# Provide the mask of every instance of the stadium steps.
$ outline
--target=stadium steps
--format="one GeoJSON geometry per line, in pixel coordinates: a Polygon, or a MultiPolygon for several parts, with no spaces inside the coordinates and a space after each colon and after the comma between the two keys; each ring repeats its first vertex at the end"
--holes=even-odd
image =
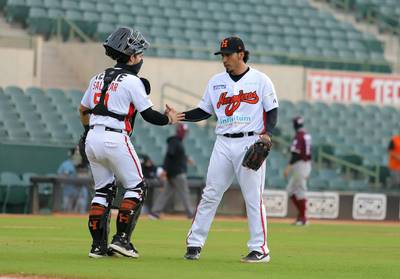
{"type": "Polygon", "coordinates": [[[7,22],[5,17],[3,13],[0,13],[0,37],[29,37],[27,30],[22,28],[20,24],[16,23],[11,23],[7,22]]]}
{"type": "Polygon", "coordinates": [[[356,14],[352,13],[348,13],[342,10],[334,8],[324,1],[318,0],[307,0],[312,7],[329,12],[339,21],[352,24],[354,28],[361,32],[369,33],[384,44],[384,57],[393,67],[393,72],[400,72],[400,64],[397,63],[398,51],[400,47],[400,41],[398,40],[396,35],[386,34],[379,32],[378,25],[364,21],[356,21],[356,14]]]}
{"type": "Polygon", "coordinates": [[[74,74],[74,71],[64,62],[62,58],[59,54],[57,48],[57,43],[53,42],[46,42],[43,44],[42,61],[43,65],[42,66],[43,71],[41,83],[41,87],[46,88],[59,88],[63,89],[78,88],[85,88],[86,85],[82,82],[81,83],[78,76],[74,74]]]}

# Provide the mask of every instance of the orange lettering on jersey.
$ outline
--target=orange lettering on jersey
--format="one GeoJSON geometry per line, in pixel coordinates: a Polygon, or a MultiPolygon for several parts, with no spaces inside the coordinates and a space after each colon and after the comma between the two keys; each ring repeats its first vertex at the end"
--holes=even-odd
{"type": "Polygon", "coordinates": [[[103,81],[96,81],[93,83],[93,87],[92,90],[102,90],[103,83],[101,82],[103,81]]]}
{"type": "Polygon", "coordinates": [[[244,93],[243,90],[240,90],[238,95],[235,95],[231,97],[226,97],[227,93],[228,92],[224,92],[220,94],[219,100],[217,104],[217,108],[219,108],[223,105],[227,105],[225,109],[225,112],[226,116],[232,116],[234,112],[238,109],[242,101],[243,102],[250,104],[254,104],[258,103],[259,99],[259,98],[255,91],[247,93],[244,93]]]}
{"type": "MultiPolygon", "coordinates": [[[[94,96],[94,100],[93,100],[95,105],[96,105],[100,102],[101,94],[102,94],[100,91],[99,93],[95,93],[94,96]]],[[[104,104],[106,108],[108,105],[109,93],[107,92],[104,99],[104,104]]]]}
{"type": "Polygon", "coordinates": [[[111,84],[108,90],[108,91],[115,92],[117,89],[118,85],[119,84],[114,82],[112,83],[111,84]]]}

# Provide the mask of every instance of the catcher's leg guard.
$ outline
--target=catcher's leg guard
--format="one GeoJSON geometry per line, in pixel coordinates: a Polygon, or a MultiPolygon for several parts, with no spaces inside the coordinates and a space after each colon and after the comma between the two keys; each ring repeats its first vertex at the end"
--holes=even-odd
{"type": "Polygon", "coordinates": [[[114,183],[111,183],[100,189],[96,191],[95,197],[90,209],[89,214],[89,219],[88,224],[89,230],[92,236],[93,241],[92,246],[92,250],[99,250],[99,253],[102,254],[107,252],[107,248],[109,229],[110,216],[110,212],[113,200],[115,196],[115,192],[116,188],[114,183]]]}
{"type": "Polygon", "coordinates": [[[116,223],[117,228],[117,232],[114,236],[110,246],[113,250],[125,256],[135,258],[139,257],[138,252],[130,241],[132,233],[137,223],[138,218],[142,207],[144,202],[146,191],[146,187],[144,183],[140,183],[135,189],[131,190],[127,190],[123,199],[120,206],[116,223]]]}
{"type": "Polygon", "coordinates": [[[147,190],[146,185],[142,181],[136,188],[132,190],[128,190],[125,194],[124,198],[120,206],[117,221],[117,235],[125,238],[129,241],[133,231],[135,227],[143,205],[146,196],[147,190]],[[129,197],[131,196],[137,196],[135,197],[129,197]]]}

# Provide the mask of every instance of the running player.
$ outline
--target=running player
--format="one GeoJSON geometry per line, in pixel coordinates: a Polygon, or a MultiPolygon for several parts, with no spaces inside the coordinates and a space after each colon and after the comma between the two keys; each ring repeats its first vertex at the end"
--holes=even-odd
{"type": "Polygon", "coordinates": [[[307,187],[307,180],[311,172],[311,135],[306,132],[303,126],[304,125],[304,121],[303,117],[298,116],[293,119],[293,127],[296,133],[290,149],[291,153],[291,158],[288,165],[285,169],[284,174],[285,177],[291,176],[290,177],[287,187],[288,194],[298,211],[298,215],[294,224],[296,225],[303,226],[308,224],[306,213],[306,205],[307,201],[306,197],[307,187]]]}

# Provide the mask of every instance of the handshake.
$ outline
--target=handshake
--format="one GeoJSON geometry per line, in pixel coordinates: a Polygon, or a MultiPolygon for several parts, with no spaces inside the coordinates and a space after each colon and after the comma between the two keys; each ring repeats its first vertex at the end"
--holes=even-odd
{"type": "Polygon", "coordinates": [[[168,124],[175,124],[185,119],[185,114],[183,113],[178,113],[175,109],[171,107],[167,104],[166,103],[166,108],[163,114],[167,116],[169,120],[168,124]]]}

